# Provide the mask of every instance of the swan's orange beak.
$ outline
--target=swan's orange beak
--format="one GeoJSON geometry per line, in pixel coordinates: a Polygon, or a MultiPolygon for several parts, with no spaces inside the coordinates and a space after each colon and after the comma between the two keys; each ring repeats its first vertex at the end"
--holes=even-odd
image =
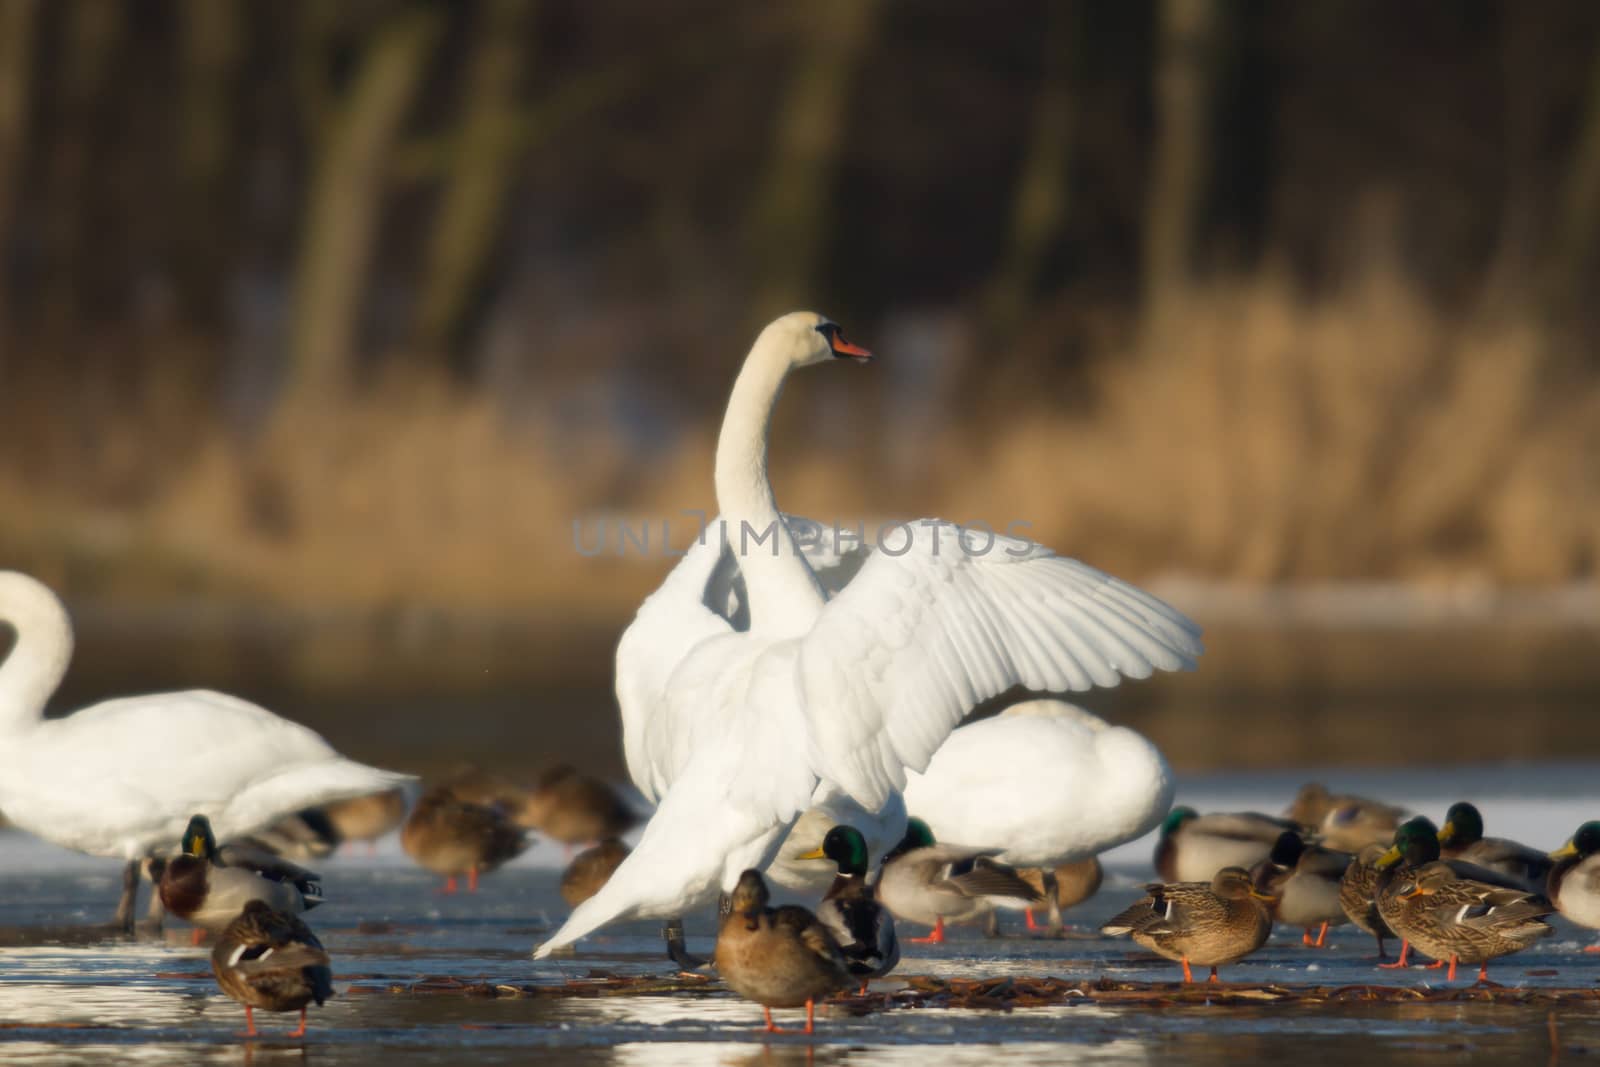
{"type": "Polygon", "coordinates": [[[836,356],[850,358],[860,363],[869,362],[873,357],[872,352],[864,348],[845,341],[841,333],[836,330],[832,333],[831,343],[832,349],[836,356]]]}

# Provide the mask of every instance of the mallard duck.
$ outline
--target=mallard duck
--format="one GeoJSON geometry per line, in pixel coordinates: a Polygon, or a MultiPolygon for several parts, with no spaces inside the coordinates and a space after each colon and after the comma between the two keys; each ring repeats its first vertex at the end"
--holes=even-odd
{"type": "Polygon", "coordinates": [[[1364,847],[1356,853],[1341,879],[1339,889],[1339,903],[1345,915],[1359,928],[1375,937],[1378,945],[1378,960],[1385,960],[1384,939],[1395,936],[1379,914],[1376,902],[1380,873],[1375,863],[1386,851],[1386,845],[1372,844],[1364,847]]]}
{"type": "Polygon", "coordinates": [[[403,848],[420,866],[447,877],[444,893],[456,893],[458,875],[466,874],[469,891],[476,891],[479,877],[522,853],[530,844],[525,832],[499,809],[460,800],[446,787],[432,789],[420,799],[402,827],[401,838],[403,848]]]}
{"type": "Polygon", "coordinates": [[[1231,866],[1249,868],[1267,858],[1281,833],[1299,828],[1290,821],[1254,812],[1199,814],[1191,807],[1179,806],[1171,810],[1162,823],[1153,861],[1157,875],[1166,883],[1209,882],[1218,870],[1231,866]]]}
{"type": "Polygon", "coordinates": [[[618,838],[609,838],[577,855],[563,873],[560,883],[560,890],[563,900],[571,907],[575,907],[599,891],[617,868],[631,852],[618,838]]]}
{"type": "Polygon", "coordinates": [[[1181,961],[1185,982],[1192,982],[1191,963],[1211,967],[1209,981],[1218,981],[1217,967],[1242,959],[1265,943],[1273,925],[1265,906],[1274,900],[1256,889],[1246,869],[1230,866],[1218,871],[1210,881],[1169,884],[1153,883],[1144,886],[1146,896],[1101,926],[1101,932],[1111,936],[1130,934],[1135,942],[1167,958],[1181,961]]]}
{"type": "Polygon", "coordinates": [[[851,984],[848,962],[831,933],[810,911],[796,905],[770,909],[768,888],[757,870],[743,871],[730,898],[730,910],[720,925],[713,958],[718,972],[736,993],[763,1006],[767,1032],[782,1032],[772,1023],[771,1008],[806,1007],[805,1034],[814,1032],[814,1001],[851,984]]]}
{"type": "Polygon", "coordinates": [[[1542,918],[1555,910],[1548,900],[1537,894],[1463,877],[1450,861],[1434,861],[1409,870],[1386,889],[1382,899],[1392,899],[1395,904],[1384,912],[1389,925],[1423,953],[1440,961],[1448,960],[1447,980],[1454,981],[1458,962],[1480,963],[1479,982],[1488,982],[1487,961],[1522,950],[1554,931],[1542,918]]]}
{"type": "MultiPolygon", "coordinates": [[[[1560,849],[1550,854],[1553,865],[1547,880],[1547,895],[1558,910],[1572,922],[1591,929],[1600,929],[1600,822],[1590,821],[1581,825],[1571,839],[1560,849]]],[[[1584,952],[1600,952],[1600,944],[1585,947],[1584,952]]]]}
{"type": "Polygon", "coordinates": [[[326,858],[334,852],[342,840],[336,828],[320,808],[310,808],[278,820],[267,827],[245,836],[231,839],[230,843],[300,863],[326,858]]]}
{"type": "Polygon", "coordinates": [[[828,832],[815,855],[807,854],[801,858],[825,857],[836,862],[838,874],[817,910],[817,918],[833,936],[844,955],[851,975],[860,980],[861,993],[865,993],[869,979],[889,974],[900,960],[893,916],[878,901],[872,887],[867,883],[868,851],[864,835],[852,826],[837,826],[828,832]]]}
{"type": "Polygon", "coordinates": [[[274,855],[234,844],[218,847],[209,820],[203,815],[192,816],[181,843],[182,852],[164,863],[159,871],[158,892],[165,909],[195,926],[195,944],[205,930],[218,931],[228,925],[252,901],[260,902],[277,912],[296,915],[322,903],[320,876],[274,855]]]}
{"type": "Polygon", "coordinates": [[[1462,860],[1517,880],[1530,892],[1543,892],[1553,862],[1546,853],[1507,839],[1485,837],[1481,813],[1472,803],[1458,802],[1451,806],[1438,833],[1440,856],[1447,860],[1462,860]]]}
{"type": "Polygon", "coordinates": [[[275,1012],[300,1011],[300,1026],[287,1036],[304,1037],[306,1030],[306,1006],[314,1000],[320,1006],[333,995],[330,958],[313,932],[297,917],[277,911],[258,899],[245,904],[242,913],[222,929],[211,956],[212,969],[224,994],[245,1006],[247,1021],[246,1036],[257,1036],[253,1018],[254,1008],[275,1012]]]}
{"type": "Polygon", "coordinates": [[[333,828],[341,842],[373,842],[398,828],[403,823],[406,813],[406,792],[401,789],[394,789],[324,805],[319,809],[333,828]]]}
{"type": "Polygon", "coordinates": [[[937,844],[927,824],[917,817],[908,818],[906,836],[883,858],[877,896],[898,919],[934,926],[929,937],[907,939],[912,943],[943,943],[945,922],[961,922],[987,915],[999,900],[1023,907],[1042,903],[1036,892],[1013,871],[989,860],[997,850],[937,844]]]}
{"type": "MultiPolygon", "coordinates": [[[[1393,963],[1378,963],[1382,969],[1404,968],[1408,961],[1411,942],[1403,913],[1406,901],[1396,892],[1412,874],[1423,867],[1441,861],[1437,830],[1431,820],[1418,815],[1400,826],[1396,832],[1394,844],[1373,863],[1379,872],[1375,899],[1379,916],[1402,942],[1399,958],[1393,963]]],[[[1443,861],[1460,880],[1527,894],[1527,890],[1521,881],[1462,860],[1443,861]]],[[[1437,962],[1429,967],[1445,966],[1446,957],[1434,955],[1437,962]]]]}
{"type": "Polygon", "coordinates": [[[600,779],[581,774],[573,766],[562,764],[545,771],[528,794],[518,819],[525,825],[569,846],[619,836],[639,823],[641,819],[623,800],[614,788],[600,779]]]}
{"type": "Polygon", "coordinates": [[[1303,785],[1286,811],[1286,816],[1320,837],[1321,843],[1334,850],[1354,853],[1369,844],[1390,844],[1395,828],[1407,813],[1402,808],[1369,798],[1350,794],[1333,794],[1319,781],[1303,785]]]}
{"type": "MultiPolygon", "coordinates": [[[[1098,858],[1092,857],[1058,865],[1052,869],[1022,868],[1017,871],[1018,876],[1039,894],[1048,910],[1048,931],[1057,932],[1063,928],[1061,912],[1087,900],[1097,893],[1103,881],[1103,870],[1098,858]]],[[[1032,908],[1024,908],[1024,913],[1027,929],[1034,930],[1038,928],[1032,908]]]]}
{"type": "Polygon", "coordinates": [[[1352,859],[1349,854],[1306,843],[1297,831],[1286,831],[1280,836],[1268,858],[1251,870],[1252,879],[1260,893],[1276,899],[1268,909],[1276,921],[1303,929],[1302,943],[1310,947],[1323,948],[1328,927],[1348,921],[1340,902],[1341,881],[1352,859]],[[1317,937],[1312,941],[1310,929],[1320,925],[1317,937]]]}

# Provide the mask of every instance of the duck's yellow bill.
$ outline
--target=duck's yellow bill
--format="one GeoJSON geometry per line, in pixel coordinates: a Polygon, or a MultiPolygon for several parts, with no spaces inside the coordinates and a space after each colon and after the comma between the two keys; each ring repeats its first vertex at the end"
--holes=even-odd
{"type": "Polygon", "coordinates": [[[1548,854],[1550,859],[1555,860],[1560,860],[1579,855],[1579,852],[1573,840],[1569,840],[1566,844],[1559,849],[1548,854]]]}
{"type": "Polygon", "coordinates": [[[1381,870],[1386,869],[1401,861],[1403,854],[1399,846],[1392,846],[1374,862],[1374,868],[1381,870]]]}
{"type": "Polygon", "coordinates": [[[1446,821],[1437,833],[1437,839],[1441,845],[1448,845],[1453,840],[1455,833],[1455,828],[1452,822],[1446,821]]]}
{"type": "Polygon", "coordinates": [[[1249,891],[1251,896],[1259,900],[1270,903],[1278,901],[1278,897],[1275,895],[1263,893],[1253,888],[1249,891]]]}
{"type": "Polygon", "coordinates": [[[804,860],[815,859],[825,859],[826,855],[822,847],[818,847],[808,852],[799,855],[795,858],[804,860]]]}

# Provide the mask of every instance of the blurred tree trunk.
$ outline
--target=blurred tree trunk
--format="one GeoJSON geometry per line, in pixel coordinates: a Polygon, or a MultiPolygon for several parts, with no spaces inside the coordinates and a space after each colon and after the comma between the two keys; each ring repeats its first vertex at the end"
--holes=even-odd
{"type": "Polygon", "coordinates": [[[752,253],[760,273],[754,308],[759,319],[815,302],[813,291],[830,227],[836,174],[854,79],[871,43],[879,6],[878,0],[818,0],[795,10],[804,11],[798,57],[779,106],[774,145],[760,184],[751,219],[752,253]]]}
{"type": "Polygon", "coordinates": [[[431,6],[408,7],[385,21],[372,34],[342,100],[331,101],[314,166],[295,272],[289,350],[289,380],[279,406],[279,418],[292,420],[335,400],[347,385],[356,347],[362,297],[373,251],[390,153],[442,27],[441,11],[431,6]]]}
{"type": "Polygon", "coordinates": [[[32,61],[36,46],[33,31],[38,6],[35,0],[8,0],[0,5],[0,357],[2,361],[10,325],[8,314],[11,278],[7,266],[11,244],[11,222],[15,215],[31,90],[32,61]]]}
{"type": "Polygon", "coordinates": [[[517,94],[536,8],[533,0],[488,0],[472,55],[471,72],[460,106],[461,122],[443,198],[431,237],[417,329],[419,344],[430,353],[447,350],[457,339],[475,293],[484,278],[519,155],[519,121],[517,94]]]}
{"type": "Polygon", "coordinates": [[[230,168],[233,161],[234,79],[241,57],[243,8],[239,0],[185,0],[181,21],[182,70],[178,162],[182,195],[174,225],[178,232],[178,269],[185,309],[192,321],[214,325],[220,313],[230,229],[226,219],[230,168]]]}
{"type": "Polygon", "coordinates": [[[1593,286],[1592,273],[1600,240],[1600,50],[1591,62],[1589,89],[1579,126],[1575,133],[1575,146],[1563,182],[1554,229],[1555,251],[1546,288],[1549,305],[1557,314],[1568,315],[1584,309],[1593,286]]]}
{"type": "Polygon", "coordinates": [[[1218,72],[1223,13],[1218,0],[1161,0],[1158,10],[1159,27],[1154,90],[1155,129],[1146,204],[1143,249],[1143,290],[1147,318],[1160,321],[1170,301],[1186,290],[1195,261],[1194,246],[1197,236],[1197,220],[1212,170],[1210,154],[1212,109],[1218,72]]]}
{"type": "Polygon", "coordinates": [[[1077,7],[1058,2],[1047,8],[1045,75],[1035,105],[1031,135],[1016,186],[1008,248],[985,297],[983,313],[987,333],[997,341],[1013,334],[1036,297],[1039,275],[1048,251],[1065,229],[1069,206],[1068,183],[1071,155],[1073,109],[1072,77],[1076,66],[1076,40],[1079,27],[1072,22],[1077,7]]]}
{"type": "Polygon", "coordinates": [[[52,86],[56,102],[42,240],[45,284],[41,310],[46,328],[53,333],[64,333],[79,322],[78,294],[85,275],[85,243],[93,239],[87,230],[91,159],[95,143],[96,104],[112,72],[112,61],[123,30],[124,5],[93,0],[78,0],[65,8],[65,26],[60,70],[52,72],[52,86]]]}

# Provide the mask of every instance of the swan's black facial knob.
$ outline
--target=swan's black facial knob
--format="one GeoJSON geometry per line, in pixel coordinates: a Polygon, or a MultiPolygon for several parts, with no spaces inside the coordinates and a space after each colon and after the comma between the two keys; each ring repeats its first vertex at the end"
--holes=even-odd
{"type": "Polygon", "coordinates": [[[824,321],[815,327],[828,342],[836,358],[850,358],[860,362],[866,362],[872,359],[872,354],[869,350],[846,341],[839,326],[831,321],[824,321]]]}

